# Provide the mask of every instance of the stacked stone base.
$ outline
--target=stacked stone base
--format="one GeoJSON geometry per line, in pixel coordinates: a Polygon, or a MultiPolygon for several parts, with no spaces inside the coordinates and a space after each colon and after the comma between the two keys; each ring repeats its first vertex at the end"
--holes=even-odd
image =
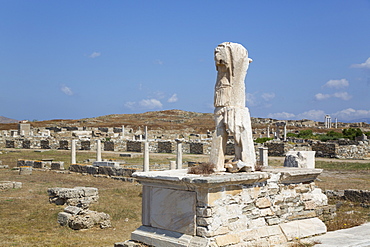
{"type": "Polygon", "coordinates": [[[75,230],[88,229],[98,225],[101,228],[106,228],[111,227],[110,216],[103,212],[99,212],[93,211],[88,209],[91,203],[96,203],[99,197],[97,188],[88,187],[62,188],[57,187],[57,188],[48,188],[49,202],[58,205],[67,205],[63,212],[58,213],[58,217],[57,220],[59,224],[63,226],[67,226],[75,230]]]}
{"type": "Polygon", "coordinates": [[[304,238],[326,233],[326,226],[320,218],[328,218],[324,214],[329,212],[326,195],[322,193],[320,189],[316,187],[313,181],[322,171],[318,169],[284,168],[286,169],[267,169],[263,172],[229,174],[225,173],[207,176],[186,174],[186,170],[139,173],[133,174],[143,185],[143,205],[142,226],[132,233],[132,240],[151,246],[210,246],[214,247],[229,246],[239,247],[246,246],[287,246],[287,243],[304,238]]]}
{"type": "Polygon", "coordinates": [[[0,181],[0,191],[3,191],[11,189],[17,189],[22,188],[22,182],[6,181],[0,181]]]}
{"type": "Polygon", "coordinates": [[[64,188],[49,188],[47,192],[48,192],[49,196],[49,202],[58,205],[63,205],[76,206],[85,209],[89,207],[91,203],[95,203],[99,200],[98,190],[97,188],[87,187],[64,188]]]}
{"type": "Polygon", "coordinates": [[[110,216],[104,212],[100,212],[92,211],[87,209],[83,209],[79,207],[69,206],[64,209],[64,212],[58,213],[58,218],[57,220],[59,224],[63,226],[67,226],[75,230],[88,229],[93,227],[96,225],[103,229],[111,227],[110,216]]]}

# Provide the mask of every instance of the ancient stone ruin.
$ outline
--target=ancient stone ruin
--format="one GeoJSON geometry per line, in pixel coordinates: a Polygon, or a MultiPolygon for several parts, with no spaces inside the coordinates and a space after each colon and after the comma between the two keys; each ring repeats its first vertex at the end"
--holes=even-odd
{"type": "MultiPolygon", "coordinates": [[[[335,210],[335,206],[328,206],[327,196],[313,183],[322,170],[313,168],[314,164],[310,159],[312,154],[294,153],[290,155],[291,167],[275,168],[263,166],[267,162],[260,161],[261,171],[255,171],[256,160],[248,110],[245,106],[244,80],[250,61],[246,49],[238,44],[226,42],[218,46],[215,51],[215,59],[218,72],[215,91],[215,113],[216,131],[212,141],[210,163],[216,165],[216,173],[204,175],[200,174],[189,174],[186,168],[166,171],[137,172],[132,175],[143,185],[142,206],[142,225],[131,234],[131,241],[116,243],[116,246],[134,246],[138,243],[143,243],[149,246],[179,246],[183,247],[194,246],[204,247],[274,246],[286,246],[297,238],[305,238],[326,233],[326,227],[323,221],[330,219],[335,210]],[[231,168],[224,164],[228,134],[234,135],[235,156],[231,168]],[[239,171],[234,173],[225,172],[225,167],[234,171],[239,171]]],[[[259,150],[267,160],[267,148],[259,150]]]]}
{"type": "Polygon", "coordinates": [[[103,212],[98,212],[89,210],[74,206],[67,206],[63,212],[58,213],[58,218],[57,220],[59,224],[63,226],[67,226],[74,230],[89,229],[95,226],[98,226],[103,229],[111,227],[110,216],[103,212]]]}
{"type": "Polygon", "coordinates": [[[11,189],[17,189],[22,188],[22,182],[6,181],[0,181],[0,191],[3,191],[11,189]]]}
{"type": "Polygon", "coordinates": [[[50,203],[54,203],[57,205],[67,205],[63,212],[58,213],[58,223],[63,226],[67,226],[75,230],[88,229],[97,226],[104,228],[111,227],[110,216],[103,212],[99,212],[93,211],[88,209],[91,204],[97,202],[99,197],[97,188],[85,187],[77,187],[73,188],[48,188],[49,199],[50,203]]]}

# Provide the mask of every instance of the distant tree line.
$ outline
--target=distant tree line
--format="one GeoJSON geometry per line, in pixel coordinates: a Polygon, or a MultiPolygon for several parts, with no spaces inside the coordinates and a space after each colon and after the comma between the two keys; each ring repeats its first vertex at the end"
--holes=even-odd
{"type": "MultiPolygon", "coordinates": [[[[287,137],[291,137],[303,139],[308,139],[319,140],[324,142],[329,140],[333,140],[346,139],[355,140],[356,137],[361,136],[364,134],[370,137],[370,132],[362,132],[361,129],[357,128],[349,128],[347,129],[343,129],[342,132],[330,131],[324,134],[314,134],[312,130],[308,129],[299,131],[299,133],[287,133],[287,137]]],[[[271,140],[274,138],[261,137],[263,138],[258,138],[254,141],[257,143],[263,143],[267,141],[271,140]]]]}
{"type": "Polygon", "coordinates": [[[350,128],[346,129],[343,129],[342,132],[336,132],[331,130],[324,134],[315,134],[310,130],[303,130],[298,133],[299,134],[291,133],[287,133],[287,137],[292,137],[304,139],[311,139],[323,141],[343,139],[346,139],[355,140],[355,138],[363,135],[364,134],[368,136],[370,136],[370,132],[362,132],[362,130],[358,128],[350,128]]]}

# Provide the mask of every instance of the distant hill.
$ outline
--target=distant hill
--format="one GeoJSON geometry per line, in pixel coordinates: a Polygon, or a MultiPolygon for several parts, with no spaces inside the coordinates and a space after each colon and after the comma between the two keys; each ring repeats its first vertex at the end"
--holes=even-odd
{"type": "Polygon", "coordinates": [[[370,124],[370,118],[363,118],[359,119],[355,119],[350,121],[351,123],[355,123],[364,122],[370,124]]]}
{"type": "Polygon", "coordinates": [[[0,123],[17,123],[20,121],[13,119],[11,119],[6,117],[0,116],[0,123]]]}
{"type": "MultiPolygon", "coordinates": [[[[179,110],[166,110],[162,111],[156,111],[137,114],[115,114],[91,118],[87,118],[75,120],[67,119],[60,119],[41,121],[29,122],[34,127],[50,127],[54,126],[65,127],[108,127],[120,127],[124,125],[135,130],[148,126],[149,129],[156,130],[177,130],[188,129],[197,133],[205,133],[209,130],[214,130],[214,125],[213,114],[209,113],[202,113],[190,112],[179,110]]],[[[14,126],[0,126],[0,129],[7,129],[14,128],[14,126]]]]}

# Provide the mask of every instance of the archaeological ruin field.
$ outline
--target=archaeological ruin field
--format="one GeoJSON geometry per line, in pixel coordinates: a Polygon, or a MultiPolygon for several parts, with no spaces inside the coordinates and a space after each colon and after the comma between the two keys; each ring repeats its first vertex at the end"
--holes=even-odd
{"type": "MultiPolygon", "coordinates": [[[[95,177],[91,175],[50,170],[34,169],[31,175],[19,175],[19,170],[12,170],[16,165],[18,159],[44,159],[51,158],[69,163],[70,157],[70,151],[54,150],[42,152],[36,152],[32,150],[2,149],[0,155],[3,165],[8,165],[9,169],[0,169],[0,181],[13,181],[22,182],[22,188],[0,191],[0,217],[2,221],[0,228],[0,246],[111,246],[115,243],[129,239],[131,232],[141,225],[141,185],[135,182],[125,182],[104,177],[95,177]],[[101,212],[107,212],[111,217],[113,228],[101,229],[97,228],[76,231],[59,225],[57,221],[57,213],[63,210],[63,206],[48,203],[47,188],[60,187],[72,188],[77,186],[97,187],[99,191],[99,203],[93,205],[92,209],[101,212]]],[[[370,190],[370,162],[366,161],[322,159],[318,158],[316,162],[316,168],[324,168],[324,172],[320,175],[315,183],[324,190],[343,190],[347,189],[370,190]]],[[[327,225],[329,230],[333,230],[350,227],[370,221],[370,207],[360,203],[332,198],[329,203],[337,206],[337,217],[327,225]]],[[[150,164],[168,164],[170,160],[175,160],[175,154],[151,154],[150,164]]],[[[208,160],[208,155],[184,155],[184,162],[192,161],[200,162],[208,160]]],[[[270,157],[269,162],[270,166],[282,166],[284,160],[280,157],[270,157]]],[[[78,152],[78,160],[94,158],[95,152],[78,152]]],[[[103,159],[120,159],[118,152],[103,152],[103,159]]],[[[142,165],[142,158],[126,158],[127,165],[142,165]]]]}

